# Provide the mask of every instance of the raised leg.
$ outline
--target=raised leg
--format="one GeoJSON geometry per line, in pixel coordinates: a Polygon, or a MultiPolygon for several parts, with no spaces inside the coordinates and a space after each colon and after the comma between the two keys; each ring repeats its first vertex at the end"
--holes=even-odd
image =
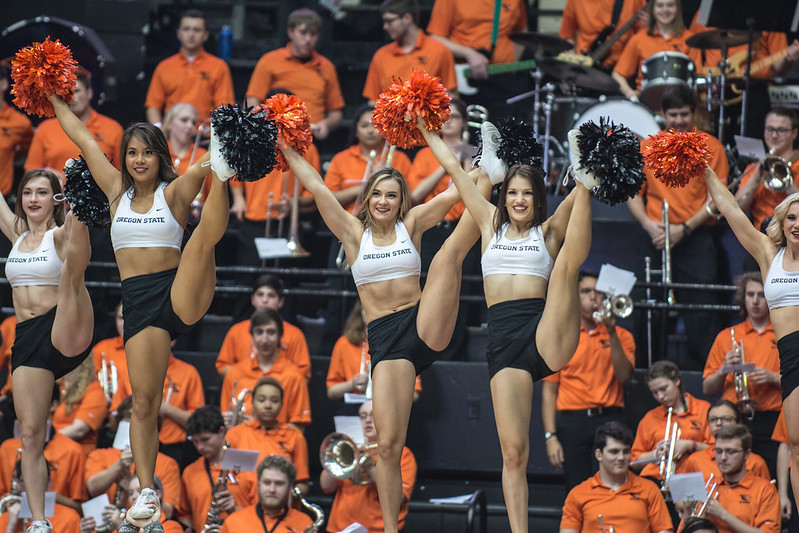
{"type": "Polygon", "coordinates": [[[209,308],[214,295],[215,285],[215,246],[222,238],[226,229],[229,217],[228,185],[212,175],[212,183],[208,198],[202,212],[200,222],[184,248],[179,266],[171,289],[171,298],[174,311],[183,322],[190,325],[200,320],[209,308]]]}
{"type": "Polygon", "coordinates": [[[555,260],[548,284],[546,304],[536,334],[536,346],[550,369],[557,371],[561,369],[573,355],[579,341],[580,321],[580,312],[578,290],[578,282],[579,270],[588,256],[591,243],[591,213],[590,192],[578,182],[576,186],[574,206],[571,212],[563,244],[555,260]]]}
{"type": "Polygon", "coordinates": [[[401,458],[405,443],[415,384],[415,369],[409,360],[389,360],[380,362],[373,370],[373,413],[378,442],[378,460],[376,466],[376,482],[383,520],[385,533],[397,533],[399,512],[403,499],[401,469],[401,458]]]}
{"type": "Polygon", "coordinates": [[[84,275],[90,259],[91,252],[88,228],[74,217],[71,211],[65,220],[68,236],[65,261],[62,270],[56,312],[51,334],[52,343],[59,352],[68,357],[76,356],[84,352],[90,345],[93,339],[94,321],[93,310],[89,294],[85,286],[84,275]]]}
{"type": "Polygon", "coordinates": [[[33,520],[44,520],[44,495],[47,488],[48,474],[44,453],[47,423],[54,385],[54,375],[50,370],[23,366],[15,369],[12,376],[14,404],[20,427],[22,445],[21,468],[33,520]]]}
{"type": "Polygon", "coordinates": [[[502,478],[503,492],[512,533],[528,533],[528,500],[527,467],[529,455],[529,432],[532,407],[533,381],[530,373],[520,369],[504,368],[491,379],[490,384],[494,412],[503,459],[502,478]]]}

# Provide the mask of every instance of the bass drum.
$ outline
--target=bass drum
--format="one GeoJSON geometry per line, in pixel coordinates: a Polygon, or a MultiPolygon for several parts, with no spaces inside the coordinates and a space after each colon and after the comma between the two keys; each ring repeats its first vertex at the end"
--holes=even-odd
{"type": "Polygon", "coordinates": [[[639,137],[643,139],[660,131],[661,127],[653,113],[644,105],[624,99],[612,99],[597,104],[586,110],[578,119],[571,128],[575,129],[591,120],[598,125],[601,117],[608,119],[617,125],[622,125],[628,128],[639,137]]]}
{"type": "MultiPolygon", "coordinates": [[[[560,141],[567,140],[567,135],[572,126],[580,117],[583,113],[594,105],[598,103],[598,99],[578,96],[572,97],[555,97],[552,107],[551,137],[560,141]]],[[[540,128],[538,133],[543,134],[543,128],[540,128]]]]}

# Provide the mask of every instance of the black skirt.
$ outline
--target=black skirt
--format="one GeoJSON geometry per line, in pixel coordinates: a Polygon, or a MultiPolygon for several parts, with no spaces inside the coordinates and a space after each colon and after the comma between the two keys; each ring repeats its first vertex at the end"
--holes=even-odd
{"type": "Polygon", "coordinates": [[[15,329],[15,341],[12,347],[11,359],[12,363],[12,371],[20,366],[46,369],[53,372],[55,379],[62,377],[77,367],[84,361],[91,351],[92,342],[83,353],[72,357],[65,356],[52,345],[51,334],[56,312],[55,306],[44,314],[18,323],[15,329]]]}
{"type": "Polygon", "coordinates": [[[491,306],[488,310],[488,338],[487,357],[490,379],[503,368],[516,368],[528,371],[535,382],[554,373],[543,360],[536,345],[536,333],[545,305],[545,300],[540,298],[529,298],[502,302],[491,306]]]}
{"type": "Polygon", "coordinates": [[[123,339],[125,343],[133,336],[149,326],[153,326],[167,331],[173,340],[178,336],[188,330],[191,326],[184,323],[174,312],[171,300],[171,289],[177,269],[171,269],[166,271],[130,277],[122,281],[122,295],[124,324],[123,329],[123,339]]]}
{"type": "Polygon", "coordinates": [[[381,317],[369,323],[367,329],[372,372],[380,361],[405,359],[413,362],[417,376],[440,357],[443,351],[436,351],[425,344],[419,336],[416,325],[419,303],[413,307],[381,317]]]}
{"type": "Polygon", "coordinates": [[[777,345],[780,362],[781,386],[783,402],[799,385],[799,330],[784,336],[777,341],[777,345]]]}

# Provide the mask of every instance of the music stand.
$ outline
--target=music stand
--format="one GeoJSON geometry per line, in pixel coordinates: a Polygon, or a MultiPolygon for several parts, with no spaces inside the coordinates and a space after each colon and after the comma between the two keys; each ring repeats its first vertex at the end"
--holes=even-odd
{"type": "Polygon", "coordinates": [[[748,0],[702,0],[699,10],[698,23],[717,28],[749,30],[748,56],[744,78],[745,82],[742,105],[740,134],[744,135],[750,85],[750,73],[754,31],[765,31],[786,33],[796,32],[799,25],[799,0],[768,0],[768,9],[764,9],[762,4],[748,0]]]}

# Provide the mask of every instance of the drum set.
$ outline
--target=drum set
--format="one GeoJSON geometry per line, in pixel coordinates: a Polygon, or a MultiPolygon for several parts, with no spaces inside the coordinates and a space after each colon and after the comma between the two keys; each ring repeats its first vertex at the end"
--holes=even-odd
{"type": "Polygon", "coordinates": [[[707,106],[707,117],[718,112],[718,130],[705,118],[703,126],[721,136],[725,119],[725,109],[730,104],[725,95],[728,50],[732,47],[745,44],[750,36],[745,32],[726,30],[711,30],[694,35],[686,41],[689,46],[700,49],[719,49],[722,59],[719,68],[700,76],[693,61],[688,55],[671,51],[656,53],[645,60],[641,66],[642,80],[639,101],[630,100],[621,96],[618,85],[608,72],[594,66],[583,57],[563,53],[574,48],[568,41],[548,35],[529,32],[511,34],[511,40],[533,50],[537,68],[532,74],[535,89],[508,99],[508,104],[533,97],[533,121],[536,137],[544,146],[544,167],[547,171],[549,192],[557,192],[562,177],[571,163],[569,154],[567,132],[589,121],[598,122],[600,117],[609,118],[616,123],[622,123],[643,139],[658,132],[665,124],[657,114],[665,88],[675,85],[685,85],[697,91],[707,106]]]}

